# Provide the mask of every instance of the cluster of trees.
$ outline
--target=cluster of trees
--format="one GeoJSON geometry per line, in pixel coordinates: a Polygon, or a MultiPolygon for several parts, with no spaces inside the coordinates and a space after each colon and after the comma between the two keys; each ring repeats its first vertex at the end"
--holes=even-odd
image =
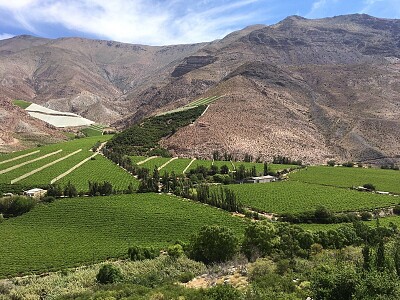
{"type": "Polygon", "coordinates": [[[194,200],[211,205],[212,206],[220,208],[227,211],[234,212],[243,212],[243,206],[237,198],[236,194],[232,190],[225,188],[219,187],[210,191],[209,185],[200,185],[196,187],[196,193],[188,196],[194,200]]]}
{"type": "MultiPolygon", "coordinates": [[[[88,181],[88,192],[82,191],[78,191],[76,187],[70,181],[63,187],[59,184],[51,184],[45,187],[47,190],[47,196],[54,197],[54,198],[65,197],[73,198],[75,197],[87,195],[90,196],[108,196],[113,194],[117,194],[117,192],[113,187],[112,183],[107,181],[101,182],[94,182],[88,181]]],[[[136,192],[134,187],[131,182],[128,187],[128,189],[122,192],[130,194],[136,192]]],[[[50,200],[46,202],[51,202],[50,200]]]]}
{"type": "Polygon", "coordinates": [[[302,165],[302,161],[300,160],[293,160],[288,157],[283,156],[279,155],[273,157],[273,163],[276,164],[283,164],[298,165],[302,165]]]}
{"type": "Polygon", "coordinates": [[[0,198],[0,214],[4,216],[5,218],[16,217],[28,212],[32,209],[33,209],[36,204],[36,200],[32,198],[23,196],[12,196],[10,197],[6,197],[0,198]]]}
{"type": "Polygon", "coordinates": [[[355,213],[342,213],[336,214],[331,211],[323,206],[318,206],[314,211],[310,211],[295,213],[285,213],[280,216],[280,220],[286,222],[297,224],[304,223],[329,224],[340,223],[349,223],[360,220],[367,221],[372,219],[373,215],[369,212],[363,212],[359,215],[355,213]]]}
{"type": "Polygon", "coordinates": [[[399,166],[394,164],[390,164],[388,165],[383,165],[382,164],[381,169],[388,169],[395,170],[399,170],[399,166]]]}

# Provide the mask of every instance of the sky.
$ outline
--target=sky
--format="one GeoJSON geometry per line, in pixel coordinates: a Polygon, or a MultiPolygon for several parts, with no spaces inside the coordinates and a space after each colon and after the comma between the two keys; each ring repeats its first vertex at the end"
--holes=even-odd
{"type": "Polygon", "coordinates": [[[363,13],[382,18],[400,18],[400,0],[229,0],[169,0],[17,0],[0,0],[0,39],[6,39],[17,35],[26,34],[48,38],[71,37],[80,37],[109,40],[136,44],[159,45],[205,42],[221,38],[233,31],[238,30],[250,25],[261,24],[270,25],[278,22],[291,15],[297,15],[307,18],[320,18],[346,14],[363,13]]]}

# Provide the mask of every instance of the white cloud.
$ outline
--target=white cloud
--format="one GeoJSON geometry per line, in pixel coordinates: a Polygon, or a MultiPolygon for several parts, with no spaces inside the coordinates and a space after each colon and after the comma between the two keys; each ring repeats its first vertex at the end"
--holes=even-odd
{"type": "Polygon", "coordinates": [[[261,0],[210,1],[196,2],[180,0],[165,1],[161,0],[137,0],[133,1],[119,0],[19,0],[0,0],[0,9],[9,11],[19,26],[38,35],[43,35],[40,28],[43,28],[43,24],[58,24],[69,29],[83,32],[105,38],[123,42],[153,44],[154,45],[184,43],[207,41],[222,37],[231,30],[240,28],[240,22],[257,20],[257,13],[251,13],[244,11],[246,7],[261,0]]]}
{"type": "Polygon", "coordinates": [[[317,0],[315,1],[314,1],[309,12],[306,16],[308,18],[315,18],[324,17],[327,15],[329,15],[329,11],[332,10],[332,6],[333,4],[337,4],[340,0],[317,0]]]}
{"type": "Polygon", "coordinates": [[[8,39],[14,37],[14,35],[6,33],[2,33],[1,35],[0,33],[0,40],[8,39]]]}

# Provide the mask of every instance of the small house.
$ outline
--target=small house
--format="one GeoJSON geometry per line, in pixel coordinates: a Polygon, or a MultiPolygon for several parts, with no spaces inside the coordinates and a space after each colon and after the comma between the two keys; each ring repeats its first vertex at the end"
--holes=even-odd
{"type": "Polygon", "coordinates": [[[265,175],[267,176],[263,176],[251,177],[247,178],[243,181],[246,183],[265,183],[272,182],[276,181],[277,178],[273,176],[269,175],[265,175]]]}
{"type": "Polygon", "coordinates": [[[34,188],[27,191],[24,191],[24,195],[33,198],[38,199],[46,195],[47,191],[47,190],[42,189],[38,188],[34,188]]]}

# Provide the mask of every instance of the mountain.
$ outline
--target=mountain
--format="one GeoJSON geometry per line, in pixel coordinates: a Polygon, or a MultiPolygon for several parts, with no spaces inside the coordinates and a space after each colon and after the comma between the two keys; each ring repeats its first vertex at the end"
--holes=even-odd
{"type": "Polygon", "coordinates": [[[0,153],[20,150],[28,146],[33,147],[37,146],[39,144],[44,144],[54,142],[58,142],[66,139],[65,135],[58,131],[53,127],[39,120],[32,118],[26,111],[19,107],[12,104],[10,99],[0,95],[0,153]]]}
{"type": "Polygon", "coordinates": [[[112,123],[122,128],[141,121],[144,117],[179,107],[201,97],[221,96],[193,125],[182,128],[160,143],[176,154],[190,156],[210,156],[214,149],[230,152],[241,158],[246,153],[268,159],[275,155],[282,155],[312,163],[320,163],[330,159],[371,161],[382,158],[381,162],[390,162],[398,158],[400,145],[400,20],[380,19],[365,15],[347,15],[330,18],[310,20],[294,15],[272,26],[255,25],[230,34],[223,39],[201,44],[156,47],[74,38],[66,38],[53,40],[22,36],[0,42],[0,76],[3,80],[0,89],[0,93],[12,99],[23,99],[62,111],[70,111],[102,123],[112,123]]]}

